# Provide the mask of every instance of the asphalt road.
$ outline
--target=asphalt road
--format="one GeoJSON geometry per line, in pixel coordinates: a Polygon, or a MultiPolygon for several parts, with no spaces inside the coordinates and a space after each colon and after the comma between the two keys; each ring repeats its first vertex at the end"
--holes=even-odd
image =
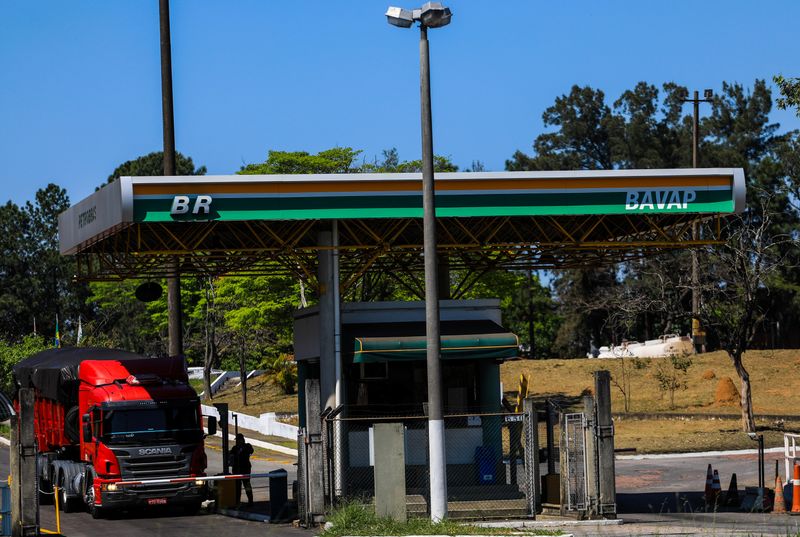
{"type": "MultiPolygon", "coordinates": [[[[563,527],[564,531],[580,536],[599,535],[754,535],[797,535],[800,531],[800,517],[741,513],[700,513],[698,506],[685,503],[684,498],[701,499],[705,483],[706,467],[710,463],[719,470],[723,490],[727,489],[731,473],[736,472],[740,490],[757,484],[757,455],[731,455],[713,457],[692,457],[680,456],[645,460],[622,459],[616,461],[618,505],[626,524],[619,526],[589,526],[563,527]]],[[[115,537],[161,536],[226,537],[255,531],[279,537],[307,537],[317,532],[292,527],[287,524],[269,524],[245,521],[217,515],[202,513],[193,517],[167,511],[156,511],[146,514],[129,514],[110,520],[94,520],[86,513],[62,514],[62,532],[71,537],[111,534],[115,537]]],[[[267,472],[277,468],[287,469],[290,484],[296,473],[296,468],[288,457],[253,458],[253,472],[267,472]]],[[[208,474],[214,474],[221,470],[221,451],[210,447],[207,451],[209,462],[208,474]]],[[[53,506],[43,506],[40,514],[43,529],[55,529],[53,506]]],[[[774,462],[781,454],[767,454],[766,470],[767,486],[774,485],[774,462]]],[[[8,475],[8,448],[3,445],[0,449],[0,476],[8,475]]],[[[266,495],[265,484],[254,483],[257,501],[266,495]]]]}
{"type": "MultiPolygon", "coordinates": [[[[116,518],[95,520],[87,513],[61,513],[62,533],[70,537],[95,537],[99,535],[109,535],[115,537],[180,537],[184,536],[201,537],[220,537],[237,536],[252,532],[279,537],[309,537],[316,532],[294,527],[289,524],[268,524],[261,522],[246,521],[204,512],[194,516],[187,516],[165,510],[148,512],[147,514],[137,513],[125,514],[116,518]]],[[[296,478],[296,468],[291,459],[278,456],[274,458],[253,458],[253,473],[267,472],[280,468],[287,469],[289,484],[296,478]]],[[[43,505],[40,510],[41,528],[55,530],[55,514],[53,505],[43,505]]],[[[211,448],[206,450],[209,462],[208,475],[214,474],[222,470],[221,451],[211,448]]],[[[9,471],[9,454],[8,447],[0,446],[0,478],[5,479],[9,471]]],[[[266,482],[253,480],[256,501],[267,498],[266,482]]]]}

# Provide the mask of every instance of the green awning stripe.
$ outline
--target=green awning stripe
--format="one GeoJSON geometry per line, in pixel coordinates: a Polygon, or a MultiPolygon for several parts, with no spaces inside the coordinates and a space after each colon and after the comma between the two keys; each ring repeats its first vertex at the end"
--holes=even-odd
{"type": "MultiPolygon", "coordinates": [[[[446,336],[441,338],[441,359],[506,359],[516,357],[518,352],[518,339],[516,335],[509,333],[494,334],[446,336]]],[[[427,353],[427,340],[423,335],[412,337],[394,337],[354,338],[354,363],[369,363],[389,361],[398,361],[425,360],[427,353]]]]}

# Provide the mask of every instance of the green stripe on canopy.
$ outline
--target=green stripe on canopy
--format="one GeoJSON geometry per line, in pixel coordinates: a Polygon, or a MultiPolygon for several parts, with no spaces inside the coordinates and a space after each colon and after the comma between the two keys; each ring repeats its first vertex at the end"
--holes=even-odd
{"type": "MultiPolygon", "coordinates": [[[[441,358],[446,360],[503,359],[515,358],[518,354],[518,337],[511,333],[491,333],[489,334],[472,334],[445,336],[441,337],[441,358]]],[[[390,361],[402,361],[425,360],[427,351],[426,336],[412,336],[408,337],[355,337],[354,356],[354,363],[370,363],[390,361]]]]}

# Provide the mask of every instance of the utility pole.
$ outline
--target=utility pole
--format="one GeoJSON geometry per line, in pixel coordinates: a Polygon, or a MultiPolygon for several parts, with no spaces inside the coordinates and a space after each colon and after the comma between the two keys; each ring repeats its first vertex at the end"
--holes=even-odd
{"type": "MultiPolygon", "coordinates": [[[[700,310],[701,291],[699,281],[699,261],[696,248],[692,248],[691,252],[692,264],[692,337],[696,352],[705,352],[705,331],[702,327],[699,314],[700,310]]],[[[693,103],[693,131],[692,168],[698,168],[699,134],[699,103],[703,102],[712,103],[713,93],[712,89],[705,89],[704,98],[700,100],[698,91],[693,91],[693,98],[684,97],[681,101],[693,103]]],[[[699,224],[696,220],[692,226],[692,240],[696,242],[699,238],[699,224]]]]}
{"type": "MultiPolygon", "coordinates": [[[[165,176],[172,176],[176,174],[176,165],[173,102],[171,56],[170,20],[169,15],[169,0],[159,0],[162,98],[163,148],[163,171],[165,176]]],[[[167,289],[169,356],[183,356],[183,344],[180,281],[180,260],[176,257],[168,264],[167,289]]]]}

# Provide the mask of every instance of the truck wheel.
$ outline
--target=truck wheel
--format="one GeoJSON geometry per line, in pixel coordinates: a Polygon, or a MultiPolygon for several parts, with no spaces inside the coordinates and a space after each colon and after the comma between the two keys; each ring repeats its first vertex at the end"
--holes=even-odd
{"type": "Polygon", "coordinates": [[[58,480],[59,486],[59,499],[60,509],[65,513],[70,513],[74,511],[74,500],[69,497],[66,491],[65,482],[65,477],[63,473],[61,473],[58,480]]]}
{"type": "Polygon", "coordinates": [[[85,499],[88,510],[93,519],[99,519],[104,517],[105,513],[103,508],[95,504],[95,494],[93,484],[93,482],[90,477],[86,476],[88,480],[86,486],[86,495],[85,499]]]}

